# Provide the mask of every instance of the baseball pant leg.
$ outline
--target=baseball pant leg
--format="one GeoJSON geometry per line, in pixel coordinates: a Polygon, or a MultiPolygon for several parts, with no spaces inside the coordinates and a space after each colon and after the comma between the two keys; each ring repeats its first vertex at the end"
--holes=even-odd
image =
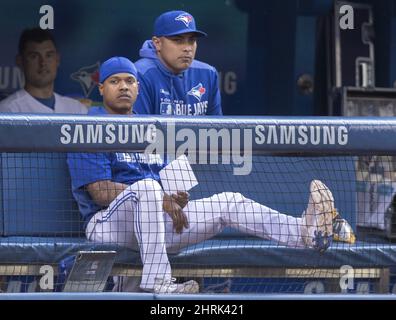
{"type": "Polygon", "coordinates": [[[91,220],[87,227],[87,235],[90,240],[107,243],[114,243],[132,248],[139,251],[143,265],[141,288],[145,290],[151,290],[153,289],[156,278],[171,278],[171,270],[167,254],[165,242],[165,236],[164,213],[162,209],[162,202],[163,192],[159,183],[152,179],[143,179],[129,186],[112,202],[108,208],[97,213],[91,220]]]}
{"type": "Polygon", "coordinates": [[[225,193],[216,194],[208,198],[192,201],[183,209],[189,220],[189,228],[183,230],[182,234],[177,234],[173,231],[173,227],[169,217],[166,217],[166,240],[168,248],[168,252],[176,252],[187,245],[197,243],[208,239],[219,233],[227,226],[232,227],[242,232],[266,239],[270,239],[282,244],[293,247],[305,247],[304,243],[302,239],[301,232],[302,219],[280,213],[277,211],[265,206],[245,197],[241,193],[223,192],[225,193]]]}

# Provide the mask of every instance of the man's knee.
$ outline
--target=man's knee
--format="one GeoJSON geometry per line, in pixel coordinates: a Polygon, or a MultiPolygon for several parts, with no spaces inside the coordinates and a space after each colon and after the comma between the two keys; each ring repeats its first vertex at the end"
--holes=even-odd
{"type": "Polygon", "coordinates": [[[237,202],[241,202],[245,201],[246,198],[245,198],[243,194],[239,193],[233,193],[235,201],[237,202]]]}
{"type": "Polygon", "coordinates": [[[137,188],[138,191],[158,192],[162,192],[162,188],[161,186],[156,180],[152,179],[144,179],[137,182],[135,188],[137,188]]]}
{"type": "Polygon", "coordinates": [[[227,203],[237,203],[245,201],[246,198],[240,193],[238,192],[224,192],[220,194],[220,199],[224,198],[225,199],[227,203]]]}

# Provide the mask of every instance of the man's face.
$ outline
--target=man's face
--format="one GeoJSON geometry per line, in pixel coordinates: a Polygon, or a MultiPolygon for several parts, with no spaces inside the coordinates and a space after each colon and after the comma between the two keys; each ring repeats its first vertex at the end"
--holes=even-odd
{"type": "Polygon", "coordinates": [[[192,62],[195,57],[197,46],[196,36],[193,32],[179,35],[166,37],[153,37],[153,42],[156,48],[157,54],[160,59],[171,72],[177,74],[189,68],[192,62]]]}
{"type": "Polygon", "coordinates": [[[103,101],[105,106],[109,113],[116,114],[129,114],[132,112],[133,106],[136,100],[138,92],[138,83],[135,77],[128,73],[119,73],[111,76],[105,80],[103,84],[99,84],[99,89],[100,93],[103,97],[103,101]]]}
{"type": "Polygon", "coordinates": [[[23,71],[25,78],[26,84],[38,88],[42,88],[52,84],[55,80],[59,63],[59,55],[56,50],[54,43],[50,39],[42,42],[35,42],[31,41],[27,42],[24,50],[22,54],[17,56],[17,64],[23,71]]]}

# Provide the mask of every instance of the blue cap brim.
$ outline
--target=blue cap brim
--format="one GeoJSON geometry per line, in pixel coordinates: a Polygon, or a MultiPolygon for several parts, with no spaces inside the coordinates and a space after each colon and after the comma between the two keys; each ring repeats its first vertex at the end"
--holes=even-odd
{"type": "Polygon", "coordinates": [[[198,30],[185,29],[183,30],[177,30],[179,31],[172,33],[164,34],[154,35],[158,37],[165,36],[165,37],[169,36],[174,36],[182,34],[190,33],[194,33],[195,34],[199,37],[207,37],[207,34],[205,32],[198,30]]]}

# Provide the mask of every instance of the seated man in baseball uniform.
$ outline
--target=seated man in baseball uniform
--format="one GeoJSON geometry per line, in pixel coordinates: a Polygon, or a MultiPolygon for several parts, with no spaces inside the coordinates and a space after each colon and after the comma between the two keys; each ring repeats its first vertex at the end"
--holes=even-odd
{"type": "MultiPolygon", "coordinates": [[[[245,197],[241,193],[225,192],[202,199],[190,201],[187,192],[180,192],[171,196],[165,193],[160,184],[159,171],[165,164],[157,154],[104,152],[102,153],[68,153],[68,164],[71,175],[73,192],[85,221],[86,235],[89,240],[126,246],[140,251],[143,268],[140,286],[144,291],[158,293],[199,293],[198,283],[192,280],[184,283],[176,283],[171,270],[167,252],[177,252],[183,247],[209,239],[221,231],[227,226],[231,226],[243,232],[266,239],[270,239],[291,247],[307,247],[322,251],[329,247],[333,238],[332,220],[335,213],[334,200],[331,192],[321,181],[315,180],[310,183],[310,193],[306,209],[301,218],[285,215],[245,197]]],[[[99,89],[103,99],[104,107],[92,107],[88,114],[95,115],[113,114],[120,115],[131,115],[138,92],[137,70],[132,62],[122,57],[114,57],[101,64],[99,89]]]]}
{"type": "Polygon", "coordinates": [[[205,115],[222,115],[221,99],[218,81],[218,75],[216,70],[213,66],[195,59],[198,38],[206,36],[205,32],[197,30],[194,17],[186,11],[169,11],[162,14],[155,20],[152,38],[144,42],[140,51],[140,58],[136,63],[136,67],[139,73],[140,80],[140,93],[135,105],[136,114],[156,114],[200,116],[205,115]]]}
{"type": "Polygon", "coordinates": [[[54,92],[54,84],[56,77],[60,59],[53,36],[49,31],[37,28],[23,30],[19,40],[19,51],[16,59],[16,63],[23,73],[25,80],[25,84],[24,88],[19,90],[0,102],[0,112],[23,113],[57,113],[86,114],[88,110],[86,106],[74,99],[62,96],[54,92]]]}

